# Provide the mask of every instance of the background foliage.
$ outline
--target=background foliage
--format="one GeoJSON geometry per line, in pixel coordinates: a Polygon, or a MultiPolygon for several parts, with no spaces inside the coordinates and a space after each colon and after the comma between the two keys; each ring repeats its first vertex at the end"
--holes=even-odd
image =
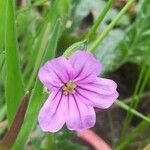
{"type": "MultiPolygon", "coordinates": [[[[23,123],[12,149],[14,150],[23,149],[60,149],[71,150],[69,149],[79,150],[90,149],[77,139],[76,133],[64,129],[55,135],[45,134],[40,130],[37,121],[37,115],[42,104],[45,99],[45,95],[43,91],[43,87],[37,77],[37,73],[40,66],[48,60],[63,54],[68,47],[70,51],[78,49],[78,48],[88,50],[89,48],[109,25],[127,2],[123,0],[115,0],[102,22],[98,27],[96,32],[87,40],[87,35],[91,28],[95,23],[99,16],[102,12],[108,1],[102,0],[50,0],[4,0],[0,0],[0,89],[0,139],[5,135],[13,120],[18,107],[25,92],[29,90],[30,94],[29,102],[23,123]]],[[[94,53],[98,60],[102,61],[103,67],[103,76],[111,78],[117,81],[119,87],[118,88],[120,94],[119,101],[107,112],[97,112],[97,123],[94,130],[111,145],[114,149],[123,150],[141,149],[147,145],[150,141],[150,136],[146,133],[150,132],[150,123],[149,119],[150,111],[149,107],[150,101],[150,83],[148,82],[150,78],[150,4],[150,0],[143,0],[137,1],[135,0],[125,14],[124,13],[105,39],[96,49],[94,53]]]]}

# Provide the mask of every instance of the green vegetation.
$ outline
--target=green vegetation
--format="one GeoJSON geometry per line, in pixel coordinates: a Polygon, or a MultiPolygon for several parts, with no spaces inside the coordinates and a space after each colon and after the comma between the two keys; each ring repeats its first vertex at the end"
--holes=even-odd
{"type": "MultiPolygon", "coordinates": [[[[63,150],[88,150],[88,147],[83,145],[78,141],[73,140],[77,137],[75,132],[68,131],[65,128],[56,134],[46,133],[46,134],[41,131],[37,122],[37,117],[42,104],[47,95],[43,90],[43,86],[38,79],[37,74],[40,66],[49,60],[61,55],[67,57],[75,51],[79,49],[83,49],[94,53],[97,58],[103,65],[103,71],[102,75],[109,78],[113,78],[118,84],[118,88],[120,96],[108,113],[103,111],[103,117],[108,115],[108,118],[101,120],[101,112],[98,112],[97,122],[102,122],[103,126],[107,123],[109,131],[105,129],[109,133],[101,134],[103,129],[97,124],[95,129],[103,139],[107,139],[109,144],[116,150],[124,150],[143,149],[150,141],[150,119],[150,112],[149,108],[150,100],[150,13],[150,0],[129,0],[125,2],[122,0],[43,0],[0,0],[0,91],[0,139],[2,139],[13,121],[18,108],[26,92],[29,91],[29,104],[22,110],[26,110],[25,117],[20,118],[20,122],[23,121],[22,127],[19,130],[17,138],[12,136],[14,142],[12,150],[28,149],[29,148],[39,150],[43,149],[50,150],[58,149],[63,150]]],[[[6,142],[0,142],[0,149],[10,149],[8,143],[10,139],[6,142]]]]}

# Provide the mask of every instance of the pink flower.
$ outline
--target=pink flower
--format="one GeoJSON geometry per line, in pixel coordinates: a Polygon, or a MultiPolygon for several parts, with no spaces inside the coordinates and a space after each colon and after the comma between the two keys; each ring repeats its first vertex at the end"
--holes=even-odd
{"type": "Polygon", "coordinates": [[[118,92],[116,91],[117,85],[113,80],[101,78],[97,77],[101,71],[102,68],[101,65],[94,57],[91,53],[83,51],[78,51],[73,54],[67,59],[62,56],[49,61],[40,68],[39,73],[39,77],[41,81],[48,89],[52,91],[46,102],[44,104],[40,111],[38,119],[40,126],[43,131],[56,132],[62,128],[65,123],[68,129],[72,130],[81,131],[93,127],[96,121],[96,115],[94,109],[96,107],[101,109],[105,109],[111,106],[118,96],[118,92]]]}

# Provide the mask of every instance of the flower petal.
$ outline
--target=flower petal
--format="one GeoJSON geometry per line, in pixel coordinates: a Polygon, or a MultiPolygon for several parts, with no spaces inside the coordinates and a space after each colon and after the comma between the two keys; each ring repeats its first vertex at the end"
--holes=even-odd
{"type": "Polygon", "coordinates": [[[50,61],[49,61],[43,65],[39,71],[39,78],[44,85],[49,89],[56,89],[63,85],[62,84],[66,82],[71,78],[73,69],[72,68],[71,64],[70,63],[66,58],[62,57],[59,57],[54,59],[50,61]]]}
{"type": "Polygon", "coordinates": [[[95,112],[93,107],[85,105],[84,103],[80,102],[80,100],[74,95],[70,95],[66,96],[68,97],[67,101],[68,105],[66,112],[66,124],[68,128],[68,129],[73,130],[80,131],[93,127],[96,121],[96,117],[95,112]]]}
{"type": "Polygon", "coordinates": [[[101,78],[97,78],[93,83],[87,84],[80,84],[77,88],[77,94],[80,100],[85,103],[85,104],[104,109],[110,107],[113,103],[118,97],[119,96],[117,91],[116,90],[117,86],[115,82],[113,80],[101,78]]]}
{"type": "Polygon", "coordinates": [[[90,83],[85,83],[87,84],[83,83],[85,84],[80,83],[79,86],[80,87],[88,90],[93,91],[100,93],[104,95],[108,95],[112,94],[116,92],[117,85],[113,80],[102,78],[96,78],[95,81],[94,81],[90,83]]]}
{"type": "Polygon", "coordinates": [[[44,104],[40,111],[38,118],[39,124],[42,130],[45,131],[52,132],[56,132],[63,127],[63,126],[65,122],[64,110],[65,102],[63,98],[62,92],[58,91],[56,92],[52,92],[50,96],[49,96],[47,100],[44,104]]]}
{"type": "Polygon", "coordinates": [[[92,80],[97,76],[99,75],[102,67],[100,63],[96,60],[92,53],[83,51],[76,51],[75,53],[70,56],[69,60],[71,63],[75,71],[74,75],[75,81],[82,82],[86,83],[92,80]]]}

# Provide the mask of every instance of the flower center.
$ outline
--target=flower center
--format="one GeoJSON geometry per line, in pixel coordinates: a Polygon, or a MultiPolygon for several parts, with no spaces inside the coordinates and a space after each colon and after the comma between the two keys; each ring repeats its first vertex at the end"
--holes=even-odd
{"type": "Polygon", "coordinates": [[[65,84],[62,86],[63,94],[66,95],[70,93],[73,94],[75,94],[76,91],[75,90],[76,86],[77,87],[76,83],[72,80],[69,81],[65,84]]]}

